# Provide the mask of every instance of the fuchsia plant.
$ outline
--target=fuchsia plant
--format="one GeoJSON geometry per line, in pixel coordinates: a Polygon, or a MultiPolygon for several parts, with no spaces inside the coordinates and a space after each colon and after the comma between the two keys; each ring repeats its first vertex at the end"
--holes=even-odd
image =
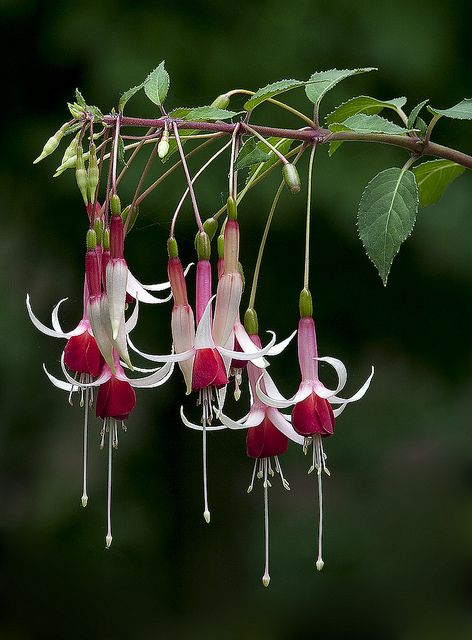
{"type": "Polygon", "coordinates": [[[111,498],[113,449],[118,447],[118,432],[128,421],[137,401],[135,389],[160,387],[171,377],[176,362],[181,370],[186,395],[194,395],[202,413],[199,425],[188,419],[182,406],[179,411],[184,425],[202,432],[203,516],[210,523],[207,459],[207,433],[227,429],[246,429],[246,454],[255,461],[248,493],[252,491],[256,476],[263,480],[265,560],[262,584],[269,585],[269,519],[268,490],[273,475],[278,474],[285,489],[290,490],[279,459],[293,443],[306,452],[312,446],[311,472],[316,471],[319,509],[317,570],[323,569],[322,544],[323,505],[322,472],[328,473],[324,441],[335,432],[335,421],[349,403],[362,399],[370,386],[374,368],[360,389],[350,397],[339,397],[347,381],[346,367],[339,359],[318,355],[312,296],[309,288],[312,196],[312,180],[317,147],[328,144],[330,156],[346,141],[363,141],[396,145],[411,154],[403,167],[383,170],[367,185],[359,205],[358,232],[385,285],[393,259],[413,228],[418,208],[436,201],[450,182],[472,165],[472,157],[431,141],[432,130],[441,117],[472,119],[472,99],[445,110],[427,107],[432,116],[428,125],[420,116],[428,101],[421,102],[406,116],[404,97],[385,100],[364,96],[353,97],[326,116],[326,128],[320,127],[320,105],[324,95],[345,78],[374,69],[332,70],[314,73],[307,81],[284,80],[255,91],[233,90],[218,97],[210,106],[175,109],[168,113],[163,105],[171,82],[162,62],[144,82],[121,95],[117,110],[105,115],[76,92],[76,101],[68,105],[72,116],[48,141],[35,163],[53,153],[64,136],[73,135],[55,175],[74,169],[78,188],[84,201],[87,224],[82,318],[75,329],[64,332],[57,316],[63,299],[53,308],[51,329],[34,315],[28,294],[26,304],[31,321],[41,332],[67,341],[61,357],[62,380],[43,367],[52,384],[68,393],[70,402],[77,393],[84,408],[82,506],[88,503],[87,477],[89,409],[95,405],[95,415],[103,421],[99,441],[102,448],[108,436],[108,496],[106,548],[112,544],[111,498]],[[297,166],[304,153],[309,152],[306,198],[305,270],[299,299],[298,354],[301,382],[293,397],[285,399],[268,373],[270,358],[282,353],[297,332],[277,344],[274,332],[265,347],[260,340],[255,300],[264,250],[274,214],[285,185],[293,195],[303,191],[297,166]],[[178,167],[182,167],[187,185],[171,219],[167,251],[168,282],[143,286],[130,271],[125,256],[126,240],[147,197],[178,167]],[[245,313],[240,312],[244,293],[243,269],[239,259],[240,241],[244,242],[244,209],[240,206],[247,192],[281,165],[282,174],[262,236],[245,313]],[[170,318],[172,341],[168,354],[154,355],[139,350],[129,338],[138,321],[139,303],[165,303],[174,300],[170,318]],[[227,203],[203,223],[194,187],[197,178],[229,148],[227,203]],[[176,225],[187,194],[191,201],[196,224],[196,305],[190,304],[176,237],[176,225]],[[249,123],[255,109],[266,102],[301,119],[301,129],[282,129],[249,123]],[[130,165],[150,144],[151,151],[130,204],[123,209],[118,189],[130,165]],[[124,116],[126,102],[142,89],[159,111],[159,117],[150,119],[124,116]],[[274,97],[295,88],[303,88],[314,109],[311,118],[274,97]],[[249,393],[249,410],[241,420],[231,417],[225,403],[228,387],[233,385],[236,401],[245,393],[245,376],[249,393]],[[223,140],[223,144],[192,177],[187,160],[204,149],[223,140]],[[335,389],[328,389],[320,380],[319,363],[333,366],[338,379],[335,389]],[[175,153],[180,158],[145,188],[147,176],[175,153]],[[241,111],[228,111],[230,100],[239,95],[249,95],[241,111]],[[160,366],[153,369],[139,368],[130,354],[137,354],[160,366]],[[213,284],[212,243],[217,237],[217,285],[213,284]],[[383,111],[397,116],[399,124],[379,115],[383,111]],[[149,292],[171,290],[166,299],[149,292]],[[147,128],[144,134],[132,135],[128,129],[147,128]],[[424,156],[432,156],[436,159],[416,164],[424,156]],[[198,144],[185,153],[184,145],[198,144]]]}

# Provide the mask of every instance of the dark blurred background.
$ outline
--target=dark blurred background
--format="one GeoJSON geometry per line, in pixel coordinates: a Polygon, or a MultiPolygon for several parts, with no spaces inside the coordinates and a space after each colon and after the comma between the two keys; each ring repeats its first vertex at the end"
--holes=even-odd
{"type": "MultiPolygon", "coordinates": [[[[406,94],[409,108],[427,97],[436,107],[448,107],[471,94],[468,2],[370,3],[297,1],[156,3],[152,1],[52,2],[2,0],[2,145],[0,173],[1,210],[2,362],[0,453],[1,496],[1,640],[75,638],[242,638],[263,640],[334,639],[431,640],[472,638],[472,512],[471,405],[472,179],[464,174],[437,204],[420,211],[414,232],[396,258],[386,290],[358,240],[355,223],[358,200],[366,183],[381,169],[404,164],[405,153],[391,148],[346,143],[331,160],[323,147],[318,155],[315,176],[312,283],[321,354],[341,357],[350,371],[347,393],[356,391],[374,363],[377,371],[368,395],[339,418],[336,435],[326,443],[332,476],[325,481],[325,568],[320,575],[314,569],[316,534],[315,478],[306,475],[307,461],[295,446],[284,458],[284,469],[293,489],[288,495],[276,481],[271,492],[271,585],[263,589],[263,506],[261,485],[246,495],[252,465],[245,455],[244,434],[224,433],[210,437],[209,475],[212,523],[207,527],[202,520],[200,436],[183,428],[178,415],[180,403],[196,418],[178,374],[160,390],[142,391],[114,460],[113,548],[105,552],[106,456],[98,447],[100,425],[93,420],[90,453],[89,507],[80,507],[82,412],[44,378],[43,361],[58,376],[62,342],[39,335],[27,318],[24,301],[29,291],[37,314],[46,322],[57,299],[69,296],[63,312],[64,326],[72,328],[80,313],[85,220],[72,174],[51,178],[62,152],[34,167],[32,163],[47,138],[69,117],[65,105],[78,85],[90,103],[109,111],[122,91],[139,82],[164,58],[172,80],[168,107],[208,105],[217,94],[235,87],[257,88],[284,77],[306,79],[314,70],[375,65],[380,71],[346,81],[324,101],[324,114],[352,95],[366,94],[386,99],[406,94]]],[[[303,197],[282,196],[261,275],[257,306],[261,325],[285,337],[295,326],[303,266],[303,197]]],[[[171,215],[185,185],[180,172],[146,202],[126,252],[134,273],[146,282],[166,279],[165,240],[171,215]]],[[[250,275],[262,228],[279,177],[274,175],[247,197],[241,209],[242,257],[250,275]]],[[[135,340],[143,349],[162,352],[170,346],[169,307],[143,309],[135,340]]],[[[197,184],[201,210],[210,216],[225,198],[227,165],[223,162],[197,184]]],[[[472,153],[470,123],[440,121],[435,139],[472,153]]],[[[284,393],[292,393],[299,379],[294,345],[271,368],[284,393]]],[[[183,258],[190,261],[194,229],[188,204],[178,228],[183,258]]],[[[298,126],[297,120],[266,105],[254,113],[254,122],[298,126]]],[[[128,114],[153,116],[154,107],[141,96],[129,103],[128,114]]],[[[132,196],[137,174],[131,170],[121,192],[123,201],[132,196]]],[[[286,96],[289,102],[310,113],[302,90],[286,96]]],[[[239,418],[247,407],[235,406],[231,415],[239,418]]],[[[199,156],[190,165],[195,171],[204,160],[199,156]]]]}

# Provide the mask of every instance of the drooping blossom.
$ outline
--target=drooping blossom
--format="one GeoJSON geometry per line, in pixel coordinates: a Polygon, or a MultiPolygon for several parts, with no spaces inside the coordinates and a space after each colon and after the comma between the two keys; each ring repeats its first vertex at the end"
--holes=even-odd
{"type": "Polygon", "coordinates": [[[301,316],[298,327],[298,359],[302,379],[297,392],[292,398],[286,399],[281,395],[273,381],[265,378],[257,383],[256,392],[261,401],[275,408],[285,408],[293,405],[291,420],[293,428],[303,439],[304,453],[312,444],[312,464],[308,472],[317,471],[318,483],[319,507],[318,555],[316,563],[317,570],[321,570],[324,565],[322,557],[322,524],[323,520],[322,497],[322,471],[329,475],[322,439],[333,435],[336,417],[340,415],[347,405],[362,398],[368,389],[374,373],[374,367],[363,386],[351,398],[343,398],[337,395],[345,386],[347,379],[346,367],[340,360],[330,357],[319,357],[318,354],[315,325],[312,315],[311,293],[305,288],[300,296],[300,306],[301,316]],[[319,380],[318,369],[318,362],[325,362],[333,367],[338,377],[338,383],[334,390],[329,389],[319,380]]]}

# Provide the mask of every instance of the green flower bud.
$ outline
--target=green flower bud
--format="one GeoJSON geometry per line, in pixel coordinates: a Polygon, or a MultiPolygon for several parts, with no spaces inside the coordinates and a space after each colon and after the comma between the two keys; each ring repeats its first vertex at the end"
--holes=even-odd
{"type": "Polygon", "coordinates": [[[72,140],[68,146],[65,151],[61,162],[61,166],[68,162],[71,158],[75,157],[77,153],[77,149],[80,133],[78,133],[72,140]]]}
{"type": "Polygon", "coordinates": [[[167,244],[167,249],[169,258],[174,258],[178,257],[178,247],[176,239],[172,237],[168,239],[167,244]]]}
{"type": "Polygon", "coordinates": [[[103,222],[99,219],[95,219],[94,222],[94,229],[96,236],[96,240],[97,244],[101,244],[102,243],[103,235],[103,222]]]}
{"type": "Polygon", "coordinates": [[[81,106],[76,103],[67,103],[70,112],[72,116],[76,119],[81,119],[84,113],[83,109],[81,106]]]}
{"type": "Polygon", "coordinates": [[[234,198],[230,196],[227,200],[227,214],[229,219],[233,219],[233,220],[237,219],[237,204],[234,198]]]}
{"type": "Polygon", "coordinates": [[[220,236],[219,234],[217,241],[217,245],[218,257],[220,258],[224,258],[224,236],[222,233],[220,236]]]}
{"type": "Polygon", "coordinates": [[[93,142],[90,147],[89,165],[87,175],[87,182],[88,194],[90,202],[94,202],[97,188],[99,180],[99,171],[97,161],[96,150],[96,146],[93,142]]]}
{"type": "Polygon", "coordinates": [[[203,232],[199,232],[196,239],[198,260],[209,260],[211,253],[211,248],[210,239],[207,233],[203,232]]]}
{"type": "Polygon", "coordinates": [[[301,184],[298,172],[294,164],[288,163],[283,166],[282,170],[284,182],[291,193],[295,194],[299,192],[301,188],[301,184]]]}
{"type": "Polygon", "coordinates": [[[214,100],[211,104],[210,106],[215,108],[222,109],[226,109],[228,106],[230,101],[230,97],[226,94],[222,94],[215,98],[214,100]]]}
{"type": "Polygon", "coordinates": [[[69,126],[67,122],[52,136],[48,140],[44,146],[42,151],[40,155],[33,161],[33,164],[36,164],[55,151],[59,144],[64,134],[69,126]]]}
{"type": "Polygon", "coordinates": [[[209,218],[203,223],[203,227],[205,231],[208,235],[211,241],[214,237],[218,227],[218,223],[216,219],[212,217],[210,218],[209,218]]]}
{"type": "Polygon", "coordinates": [[[83,156],[82,148],[80,145],[77,150],[76,182],[79,189],[86,205],[88,204],[88,187],[87,172],[85,168],[83,156]]]}
{"type": "Polygon", "coordinates": [[[97,238],[96,233],[93,229],[89,229],[87,232],[86,239],[86,244],[87,250],[92,250],[96,248],[97,244],[97,238]]]}
{"type": "Polygon", "coordinates": [[[130,232],[134,225],[138,216],[139,209],[136,205],[132,208],[130,204],[123,210],[122,215],[123,224],[125,224],[128,220],[126,233],[130,232]]]}
{"type": "Polygon", "coordinates": [[[162,159],[166,157],[168,153],[169,149],[169,133],[167,129],[166,127],[159,142],[158,147],[158,155],[160,159],[162,159]]]}
{"type": "Polygon", "coordinates": [[[110,233],[109,228],[105,228],[103,232],[102,246],[104,251],[109,251],[110,247],[110,233]]]}
{"type": "Polygon", "coordinates": [[[313,313],[313,306],[311,293],[308,289],[304,288],[300,294],[299,301],[299,305],[300,317],[312,317],[313,313]]]}
{"type": "Polygon", "coordinates": [[[110,198],[110,209],[113,216],[121,216],[121,202],[119,197],[117,194],[113,194],[110,198]]]}
{"type": "Polygon", "coordinates": [[[252,308],[248,308],[245,313],[244,318],[244,326],[246,330],[249,335],[253,335],[258,334],[258,319],[256,311],[252,308]]]}

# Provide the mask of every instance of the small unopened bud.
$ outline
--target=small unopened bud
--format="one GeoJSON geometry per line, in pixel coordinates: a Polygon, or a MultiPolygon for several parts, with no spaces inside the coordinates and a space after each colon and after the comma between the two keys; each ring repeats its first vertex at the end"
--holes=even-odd
{"type": "Polygon", "coordinates": [[[112,194],[110,198],[110,209],[113,217],[114,216],[121,216],[121,202],[119,196],[116,194],[112,194]]]}
{"type": "Polygon", "coordinates": [[[287,187],[292,194],[295,194],[299,192],[301,188],[301,184],[298,172],[294,164],[288,163],[283,166],[282,170],[284,181],[287,187]]]}
{"type": "Polygon", "coordinates": [[[72,140],[68,146],[65,150],[64,154],[61,161],[61,167],[77,154],[77,149],[80,133],[78,133],[72,140]]]}
{"type": "Polygon", "coordinates": [[[214,99],[210,106],[215,108],[222,109],[226,109],[228,106],[230,101],[230,97],[226,94],[222,94],[218,96],[218,97],[214,99]]]}
{"type": "Polygon", "coordinates": [[[176,239],[172,237],[168,239],[167,244],[167,249],[169,258],[174,258],[178,257],[178,247],[176,239]]]}
{"type": "Polygon", "coordinates": [[[90,228],[87,232],[86,239],[86,246],[87,250],[93,250],[96,248],[97,244],[97,236],[95,230],[91,229],[90,228]]]}
{"type": "Polygon", "coordinates": [[[83,156],[82,147],[78,145],[77,154],[76,179],[77,185],[81,193],[83,198],[86,205],[88,204],[88,187],[87,172],[85,168],[84,160],[83,156]]]}
{"type": "Polygon", "coordinates": [[[126,233],[129,233],[133,227],[136,221],[139,212],[139,208],[135,205],[133,208],[132,205],[128,205],[122,212],[122,219],[124,224],[127,224],[126,233]]]}
{"type": "Polygon", "coordinates": [[[227,200],[227,214],[229,219],[233,219],[233,220],[237,219],[237,204],[234,198],[230,196],[227,200]]]}
{"type": "Polygon", "coordinates": [[[96,238],[97,244],[102,244],[103,234],[103,222],[99,219],[95,219],[94,224],[94,230],[96,234],[96,238]]]}
{"type": "Polygon", "coordinates": [[[104,251],[109,251],[110,247],[110,233],[109,228],[105,228],[103,232],[102,245],[104,251]]]}
{"type": "Polygon", "coordinates": [[[160,159],[162,159],[166,157],[169,151],[169,133],[167,127],[165,127],[164,131],[158,145],[158,155],[160,159]]]}
{"type": "Polygon", "coordinates": [[[198,259],[201,260],[209,260],[211,253],[211,246],[209,237],[207,233],[203,232],[199,232],[197,235],[196,244],[198,259]]]}
{"type": "Polygon", "coordinates": [[[90,147],[89,165],[87,175],[87,180],[88,194],[90,202],[94,202],[95,198],[96,190],[98,185],[99,179],[99,171],[97,161],[96,150],[96,146],[93,142],[90,147]]]}
{"type": "Polygon", "coordinates": [[[208,235],[211,241],[214,237],[218,227],[218,223],[216,219],[212,217],[210,218],[209,218],[203,223],[203,227],[205,231],[208,235]]]}
{"type": "Polygon", "coordinates": [[[252,308],[248,308],[245,313],[244,318],[244,326],[249,336],[250,335],[258,335],[258,319],[256,311],[252,308]]]}
{"type": "Polygon", "coordinates": [[[84,113],[83,109],[81,106],[76,103],[67,103],[68,105],[69,110],[72,116],[76,119],[81,119],[84,113]]]}
{"type": "Polygon", "coordinates": [[[225,258],[224,257],[224,236],[222,233],[220,236],[219,234],[217,241],[217,245],[218,257],[221,259],[225,258]]]}
{"type": "Polygon", "coordinates": [[[42,151],[40,155],[34,160],[33,164],[36,164],[55,151],[59,144],[64,134],[68,127],[68,124],[66,123],[52,136],[48,140],[44,146],[42,151]]]}
{"type": "Polygon", "coordinates": [[[305,287],[300,294],[299,301],[299,305],[300,317],[312,317],[313,313],[313,308],[312,297],[310,291],[305,287]]]}

